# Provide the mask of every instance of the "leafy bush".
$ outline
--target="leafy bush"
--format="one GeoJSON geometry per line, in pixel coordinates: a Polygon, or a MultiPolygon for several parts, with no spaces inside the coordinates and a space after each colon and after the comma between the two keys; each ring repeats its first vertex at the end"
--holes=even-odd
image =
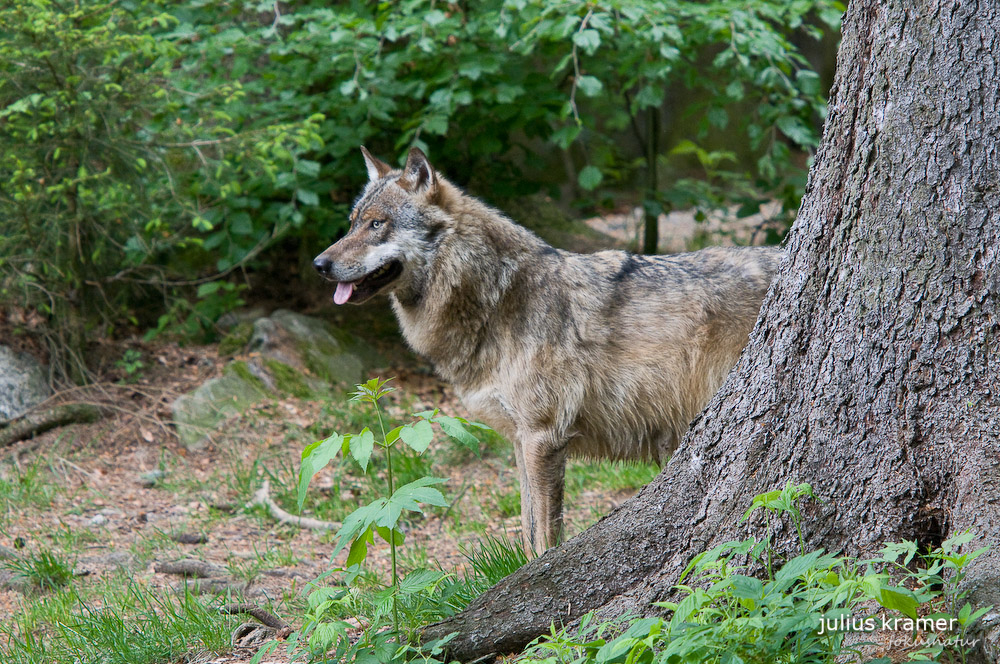
{"type": "MultiPolygon", "coordinates": [[[[493,198],[504,198],[560,184],[568,177],[589,191],[606,182],[632,189],[636,176],[647,170],[647,208],[657,211],[672,206],[714,207],[737,201],[753,212],[764,197],[778,196],[793,210],[804,186],[804,172],[794,155],[817,144],[816,120],[826,113],[819,78],[792,41],[822,37],[820,24],[836,30],[843,7],[839,1],[723,0],[710,3],[651,0],[630,3],[575,1],[513,0],[439,5],[427,0],[407,0],[396,3],[305,3],[279,8],[248,2],[192,5],[177,14],[182,22],[170,35],[184,40],[186,71],[214,83],[240,78],[246,96],[231,111],[239,123],[254,123],[255,118],[290,119],[317,112],[326,118],[319,128],[325,146],[314,152],[308,169],[299,169],[297,196],[305,204],[329,193],[339,198],[365,175],[355,152],[361,142],[379,154],[401,154],[412,144],[431,151],[441,169],[493,198]],[[678,181],[664,187],[656,165],[669,167],[665,175],[678,181]]],[[[303,232],[329,237],[344,224],[343,208],[305,206],[303,232]]],[[[247,203],[267,206],[270,189],[247,187],[247,203]]]]}
{"type": "MultiPolygon", "coordinates": [[[[29,307],[43,313],[49,321],[49,347],[57,368],[76,380],[87,373],[82,351],[86,338],[138,320],[142,305],[177,282],[203,275],[206,261],[204,233],[212,227],[201,211],[219,199],[236,195],[248,173],[274,171],[274,165],[315,142],[309,121],[274,127],[255,134],[236,134],[222,109],[242,94],[237,83],[185,91],[172,74],[172,61],[181,54],[169,40],[154,37],[152,32],[177,22],[168,14],[157,12],[155,3],[132,3],[130,7],[91,0],[67,4],[32,0],[0,8],[0,103],[0,238],[0,304],[29,307]]],[[[217,266],[225,270],[253,251],[249,248],[217,266]]],[[[259,247],[266,238],[248,227],[246,236],[259,247]]]]}

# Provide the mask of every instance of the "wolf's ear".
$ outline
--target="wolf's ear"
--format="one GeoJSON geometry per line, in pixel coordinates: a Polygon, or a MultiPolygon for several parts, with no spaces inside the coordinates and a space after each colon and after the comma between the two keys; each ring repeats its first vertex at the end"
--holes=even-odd
{"type": "Polygon", "coordinates": [[[437,185],[437,180],[435,172],[424,153],[419,148],[413,147],[409,152],[406,162],[403,168],[403,174],[397,183],[403,188],[414,193],[434,192],[437,185]]]}
{"type": "Polygon", "coordinates": [[[361,146],[361,151],[363,155],[370,181],[374,181],[383,177],[392,170],[391,166],[373,156],[364,146],[361,146]]]}

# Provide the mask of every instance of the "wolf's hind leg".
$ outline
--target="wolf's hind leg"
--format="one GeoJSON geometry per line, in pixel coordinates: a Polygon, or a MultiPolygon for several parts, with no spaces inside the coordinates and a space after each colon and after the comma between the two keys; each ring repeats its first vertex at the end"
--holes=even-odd
{"type": "Polygon", "coordinates": [[[566,462],[566,440],[550,431],[523,437],[525,438],[515,443],[515,451],[520,480],[522,537],[526,550],[540,555],[548,548],[557,544],[562,531],[564,479],[566,462]]]}

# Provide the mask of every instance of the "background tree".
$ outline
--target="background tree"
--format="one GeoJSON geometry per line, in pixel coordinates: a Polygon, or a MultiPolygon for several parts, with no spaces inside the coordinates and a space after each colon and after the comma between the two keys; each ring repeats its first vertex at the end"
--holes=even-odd
{"type": "MultiPolygon", "coordinates": [[[[995,268],[1000,237],[1000,70],[1000,7],[992,3],[958,0],[942,3],[856,0],[848,12],[826,128],[800,214],[788,240],[788,255],[740,362],[658,478],[633,499],[580,536],[549,552],[500,583],[457,617],[427,629],[428,638],[459,631],[451,652],[462,660],[518,649],[556,623],[569,622],[595,608],[601,618],[652,611],[651,602],[669,598],[682,570],[695,555],[719,543],[762,532],[760,520],[740,523],[753,495],[793,482],[809,482],[822,500],[804,509],[805,546],[862,555],[888,540],[911,539],[926,547],[969,528],[976,534],[971,546],[992,545],[992,551],[976,560],[965,582],[977,604],[1000,606],[1000,394],[1000,273],[995,268]]],[[[984,619],[986,648],[996,652],[1000,617],[995,610],[984,619]]],[[[777,545],[795,551],[796,532],[786,524],[776,532],[777,545]]]]}

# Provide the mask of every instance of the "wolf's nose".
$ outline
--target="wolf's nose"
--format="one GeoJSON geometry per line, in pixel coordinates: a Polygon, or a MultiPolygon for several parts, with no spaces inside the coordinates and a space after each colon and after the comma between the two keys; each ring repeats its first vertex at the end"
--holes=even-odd
{"type": "Polygon", "coordinates": [[[327,258],[322,255],[313,260],[313,266],[320,275],[329,276],[332,264],[332,262],[327,258]]]}

